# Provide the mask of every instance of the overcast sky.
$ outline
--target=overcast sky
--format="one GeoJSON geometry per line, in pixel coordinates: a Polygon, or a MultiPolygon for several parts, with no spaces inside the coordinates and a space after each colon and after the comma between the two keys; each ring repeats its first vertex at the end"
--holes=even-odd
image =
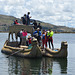
{"type": "Polygon", "coordinates": [[[0,0],[0,14],[7,15],[9,15],[19,18],[25,14],[27,14],[28,10],[29,11],[31,12],[30,17],[31,15],[33,20],[34,19],[49,23],[56,25],[60,25],[72,27],[75,27],[75,0],[0,0]]]}

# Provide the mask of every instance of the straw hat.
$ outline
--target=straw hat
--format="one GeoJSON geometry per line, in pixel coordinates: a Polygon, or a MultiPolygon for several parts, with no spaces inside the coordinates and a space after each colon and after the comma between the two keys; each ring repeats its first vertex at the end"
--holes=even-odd
{"type": "Polygon", "coordinates": [[[40,28],[37,28],[38,31],[40,28]]]}
{"type": "Polygon", "coordinates": [[[29,38],[31,38],[30,34],[28,37],[29,38]]]}

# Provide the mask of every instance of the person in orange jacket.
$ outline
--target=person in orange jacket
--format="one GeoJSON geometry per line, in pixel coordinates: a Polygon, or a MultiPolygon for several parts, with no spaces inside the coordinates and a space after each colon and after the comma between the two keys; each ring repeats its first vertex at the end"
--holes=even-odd
{"type": "Polygon", "coordinates": [[[47,31],[43,30],[42,37],[42,45],[44,49],[44,44],[46,48],[47,46],[47,39],[46,32],[47,31]]]}

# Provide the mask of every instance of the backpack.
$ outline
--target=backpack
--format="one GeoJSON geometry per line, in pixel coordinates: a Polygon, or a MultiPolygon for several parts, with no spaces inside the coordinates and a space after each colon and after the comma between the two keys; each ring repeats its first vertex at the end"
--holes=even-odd
{"type": "Polygon", "coordinates": [[[20,37],[20,30],[17,34],[18,37],[20,37]]]}

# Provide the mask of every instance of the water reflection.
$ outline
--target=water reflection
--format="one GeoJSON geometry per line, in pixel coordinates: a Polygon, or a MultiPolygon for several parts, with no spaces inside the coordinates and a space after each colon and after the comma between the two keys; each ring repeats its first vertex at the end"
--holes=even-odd
{"type": "Polygon", "coordinates": [[[53,60],[52,58],[43,58],[41,62],[41,70],[40,75],[52,74],[52,72],[53,60]]]}
{"type": "Polygon", "coordinates": [[[67,65],[68,61],[67,63],[67,58],[60,58],[56,59],[53,59],[55,63],[56,61],[59,65],[60,74],[64,74],[67,75],[67,65]]]}
{"type": "Polygon", "coordinates": [[[9,75],[52,75],[52,74],[54,67],[52,66],[56,64],[54,63],[55,61],[58,65],[55,66],[57,67],[59,64],[60,68],[60,69],[57,70],[61,70],[61,74],[64,74],[62,73],[67,74],[67,59],[58,59],[54,58],[56,59],[45,57],[46,58],[36,59],[29,59],[21,58],[15,57],[17,58],[13,57],[10,57],[9,60],[9,65],[8,63],[9,68],[8,69],[9,75]]]}

